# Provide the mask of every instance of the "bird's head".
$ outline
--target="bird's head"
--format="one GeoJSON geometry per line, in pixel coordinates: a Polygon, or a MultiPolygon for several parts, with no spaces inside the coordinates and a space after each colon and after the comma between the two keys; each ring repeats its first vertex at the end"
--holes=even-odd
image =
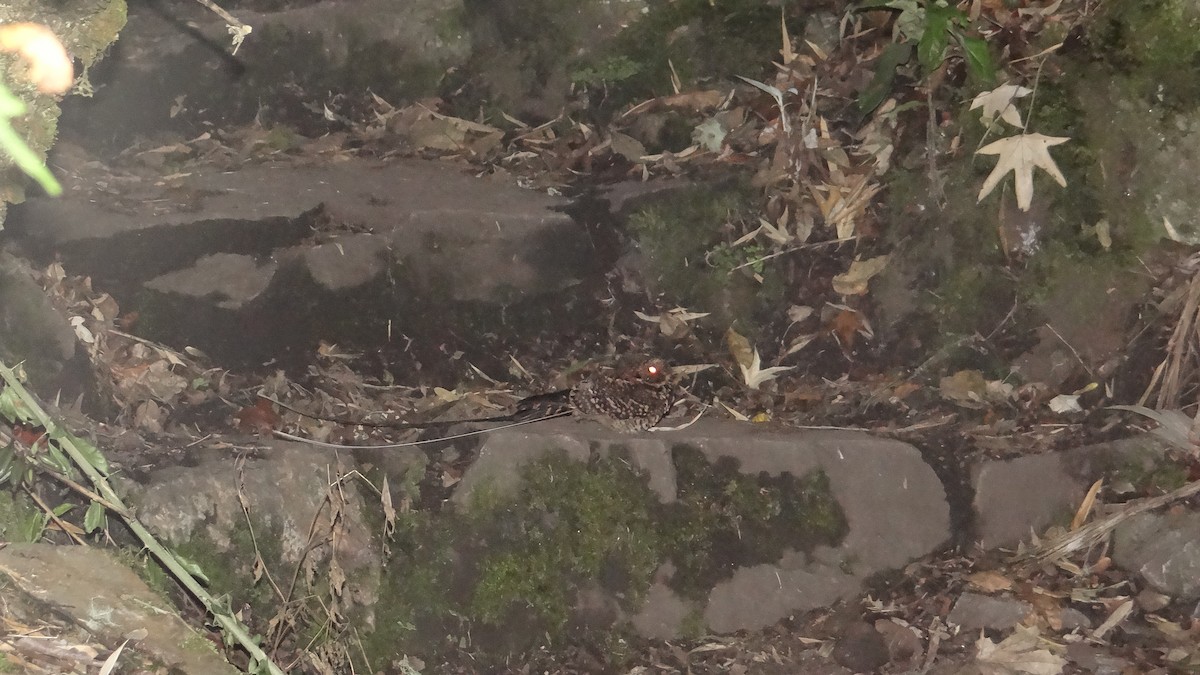
{"type": "Polygon", "coordinates": [[[628,374],[629,379],[644,383],[657,385],[667,382],[670,376],[670,369],[662,359],[650,359],[635,365],[631,368],[628,374]]]}

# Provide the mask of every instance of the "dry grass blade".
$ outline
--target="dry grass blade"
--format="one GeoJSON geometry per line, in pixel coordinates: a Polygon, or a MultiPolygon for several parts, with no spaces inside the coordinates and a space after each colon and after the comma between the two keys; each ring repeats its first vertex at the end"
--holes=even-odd
{"type": "Polygon", "coordinates": [[[1200,270],[1194,273],[1188,289],[1186,301],[1178,316],[1167,346],[1167,354],[1164,360],[1156,369],[1151,383],[1139,401],[1139,405],[1144,405],[1157,390],[1156,408],[1162,410],[1179,408],[1181,393],[1186,383],[1195,378],[1199,365],[1197,355],[1197,316],[1200,311],[1200,270]]]}
{"type": "MultiPolygon", "coordinates": [[[[1160,508],[1200,493],[1200,480],[1194,481],[1168,493],[1155,497],[1128,502],[1117,511],[1101,519],[1078,528],[1058,537],[1045,541],[1017,558],[1035,561],[1040,564],[1053,563],[1064,559],[1074,553],[1089,549],[1102,543],[1119,524],[1138,514],[1160,508]]],[[[1173,413],[1186,420],[1187,418],[1176,411],[1152,411],[1136,406],[1112,406],[1115,408],[1134,411],[1160,421],[1166,428],[1179,421],[1172,416],[1163,413],[1173,413]]],[[[1190,436],[1177,430],[1169,430],[1159,436],[1186,451],[1193,452],[1190,436]]],[[[1088,500],[1095,497],[1089,492],[1088,500]]]]}
{"type": "Polygon", "coordinates": [[[1094,506],[1099,492],[1104,482],[1102,478],[1093,483],[1077,511],[1072,521],[1070,529],[1073,531],[1082,527],[1086,521],[1094,506]]]}
{"type": "Polygon", "coordinates": [[[1195,481],[1169,493],[1128,503],[1119,511],[1054,539],[1048,540],[1021,556],[1023,559],[1035,561],[1040,564],[1051,563],[1061,560],[1077,552],[1089,549],[1102,543],[1119,524],[1138,514],[1163,507],[1177,501],[1187,498],[1200,492],[1200,481],[1195,481]]]}
{"type": "Polygon", "coordinates": [[[110,675],[114,670],[124,649],[128,643],[127,639],[115,650],[114,650],[104,662],[99,672],[99,675],[110,675]]]}

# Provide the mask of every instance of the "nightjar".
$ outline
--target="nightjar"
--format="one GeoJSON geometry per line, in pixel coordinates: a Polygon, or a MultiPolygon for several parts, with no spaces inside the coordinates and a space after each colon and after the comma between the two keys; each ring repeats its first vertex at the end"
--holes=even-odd
{"type": "Polygon", "coordinates": [[[663,419],[678,399],[678,392],[670,377],[669,369],[661,359],[650,359],[611,373],[596,373],[585,379],[570,390],[569,401],[574,414],[582,418],[595,420],[622,433],[634,433],[650,429],[663,419]]]}

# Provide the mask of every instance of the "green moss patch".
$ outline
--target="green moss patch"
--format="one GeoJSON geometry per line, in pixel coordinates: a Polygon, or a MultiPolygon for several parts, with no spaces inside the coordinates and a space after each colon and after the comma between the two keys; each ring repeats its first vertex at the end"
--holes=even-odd
{"type": "Polygon", "coordinates": [[[672,451],[678,482],[678,502],[668,509],[663,531],[668,555],[677,568],[671,585],[685,597],[700,598],[717,582],[730,576],[738,567],[777,562],[786,550],[810,552],[818,546],[834,546],[848,532],[845,517],[831,494],[827,476],[819,470],[800,478],[787,473],[773,476],[763,473],[756,476],[743,474],[734,459],[724,457],[712,465],[698,449],[680,445],[672,451]]]}
{"type": "MultiPolygon", "coordinates": [[[[646,14],[594,53],[580,60],[573,70],[577,83],[603,86],[603,106],[617,109],[629,102],[671,93],[672,76],[678,77],[686,90],[705,80],[727,78],[736,74],[760,78],[780,45],[780,12],[778,7],[755,0],[650,0],[646,14]]],[[[793,35],[801,34],[802,26],[796,23],[789,27],[793,35]]]]}
{"type": "Polygon", "coordinates": [[[649,577],[660,561],[661,543],[653,517],[653,496],[633,467],[615,458],[600,459],[585,465],[558,456],[534,463],[528,468],[524,487],[503,505],[504,517],[503,531],[480,561],[478,582],[471,600],[471,612],[484,622],[495,623],[511,618],[513,613],[528,614],[557,631],[568,621],[575,589],[595,583],[626,598],[633,608],[648,587],[649,577]]]}
{"type": "MultiPolygon", "coordinates": [[[[469,634],[473,653],[496,658],[566,641],[616,645],[626,634],[617,617],[637,613],[659,565],[670,561],[676,570],[670,582],[683,597],[700,600],[716,582],[728,577],[740,566],[777,562],[786,550],[808,552],[821,545],[835,545],[846,532],[845,518],[832,497],[825,474],[743,475],[733,459],[710,464],[698,450],[682,446],[673,450],[679,484],[678,501],[663,505],[642,476],[620,449],[583,463],[554,452],[525,466],[522,486],[503,495],[483,489],[474,492],[470,506],[459,513],[409,514],[399,526],[376,614],[376,631],[363,640],[371,663],[405,652],[426,654],[464,648],[462,641],[469,634]],[[597,590],[617,606],[583,609],[579,600],[597,590]]],[[[702,633],[704,625],[697,614],[689,628],[702,633]]]]}
{"type": "Polygon", "coordinates": [[[635,212],[628,219],[627,228],[643,255],[646,281],[678,304],[701,311],[712,312],[717,320],[725,325],[737,321],[752,325],[754,316],[777,305],[784,293],[784,285],[776,268],[760,261],[766,250],[753,244],[733,248],[729,241],[731,233],[741,230],[737,223],[751,215],[753,198],[750,189],[740,185],[695,187],[670,194],[635,212]]]}

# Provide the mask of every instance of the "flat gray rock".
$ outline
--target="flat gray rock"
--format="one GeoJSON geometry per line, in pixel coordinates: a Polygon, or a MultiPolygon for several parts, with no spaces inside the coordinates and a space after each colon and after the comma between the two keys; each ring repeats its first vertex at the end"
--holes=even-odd
{"type": "Polygon", "coordinates": [[[994,597],[965,591],[957,600],[947,619],[948,622],[969,631],[988,630],[1007,630],[1017,625],[1034,610],[1029,603],[1014,598],[1002,597],[994,597]]]}
{"type": "Polygon", "coordinates": [[[1200,513],[1186,512],[1181,514],[1165,513],[1145,513],[1134,516],[1115,529],[1113,559],[1120,567],[1137,572],[1150,586],[1174,598],[1189,601],[1200,597],[1200,513]]]}
{"type": "Polygon", "coordinates": [[[214,591],[239,594],[239,600],[246,601],[245,589],[253,588],[258,570],[254,569],[258,555],[275,579],[291,578],[298,566],[319,570],[333,559],[355,581],[344,590],[342,611],[357,607],[360,611],[371,612],[377,599],[382,563],[365,515],[366,507],[356,490],[331,487],[331,481],[355,467],[349,462],[343,466],[336,457],[293,444],[278,442],[264,456],[239,462],[212,455],[198,465],[165,467],[150,473],[143,485],[132,485],[130,503],[136,508],[139,520],[151,531],[228,585],[214,591]],[[326,495],[335,490],[337,517],[336,550],[331,552],[328,540],[333,527],[326,495]],[[251,527],[254,538],[246,536],[251,527]]]}
{"type": "Polygon", "coordinates": [[[1068,522],[1092,483],[1121,467],[1141,466],[1150,471],[1161,458],[1165,445],[1162,440],[1150,434],[1063,451],[1024,456],[1011,459],[983,459],[972,469],[971,478],[975,494],[974,505],[979,543],[983,549],[1012,546],[1030,538],[1031,533],[1040,533],[1052,524],[1068,522]]]}
{"type": "Polygon", "coordinates": [[[443,357],[436,347],[454,345],[478,362],[494,352],[477,338],[488,333],[499,343],[532,343],[594,317],[592,295],[581,282],[600,279],[605,267],[585,229],[566,213],[567,200],[518,187],[507,179],[474,176],[449,163],[407,160],[387,162],[352,158],[320,166],[285,164],[250,165],[234,172],[205,168],[139,187],[140,193],[127,199],[75,185],[60,199],[33,199],[14,211],[12,227],[33,255],[61,259],[69,273],[86,275],[140,318],[135,333],[180,348],[193,345],[229,366],[248,366],[310,353],[322,341],[370,351],[400,336],[443,357]]]}
{"type": "Polygon", "coordinates": [[[794,613],[825,605],[861,591],[863,579],[882,570],[896,568],[935,549],[950,537],[949,511],[943,486],[915,448],[905,443],[855,432],[787,430],[760,425],[705,419],[685,430],[626,436],[590,423],[557,420],[489,433],[482,442],[479,458],[464,475],[454,500],[468,504],[476,490],[507,491],[517,486],[522,465],[556,449],[577,460],[621,450],[646,476],[649,488],[666,504],[677,498],[677,482],[671,452],[680,446],[698,450],[711,462],[732,457],[743,474],[777,476],[787,473],[799,478],[819,469],[827,476],[832,495],[845,516],[848,532],[836,547],[822,547],[810,554],[787,554],[772,563],[741,567],[711,588],[701,607],[677,597],[663,583],[652,586],[646,606],[631,622],[644,635],[664,638],[679,634],[684,615],[702,615],[706,629],[722,633],[766,627],[794,613]]]}
{"type": "Polygon", "coordinates": [[[120,151],[138,138],[152,137],[165,131],[199,135],[207,124],[222,128],[253,121],[257,112],[272,121],[271,112],[290,108],[296,121],[305,120],[296,101],[297,90],[305,100],[333,100],[332,87],[343,87],[342,92],[370,90],[395,104],[435,93],[439,74],[464,63],[471,51],[471,35],[462,21],[463,0],[322,0],[297,6],[276,3],[278,11],[256,12],[247,7],[232,7],[230,12],[254,30],[231,56],[229,29],[224,21],[198,3],[168,3],[157,7],[131,3],[127,24],[100,68],[92,71],[91,80],[99,90],[94,98],[70,97],[64,116],[66,126],[92,145],[120,151]],[[370,84],[364,82],[364,68],[370,68],[370,84]]]}
{"type": "Polygon", "coordinates": [[[152,655],[177,672],[219,675],[238,673],[212,646],[206,637],[198,634],[180,618],[175,608],[163,597],[148,587],[132,570],[120,563],[106,550],[79,546],[60,546],[45,544],[10,543],[0,549],[0,572],[12,585],[41,602],[48,603],[99,638],[109,648],[116,649],[128,638],[137,649],[152,655]]]}

